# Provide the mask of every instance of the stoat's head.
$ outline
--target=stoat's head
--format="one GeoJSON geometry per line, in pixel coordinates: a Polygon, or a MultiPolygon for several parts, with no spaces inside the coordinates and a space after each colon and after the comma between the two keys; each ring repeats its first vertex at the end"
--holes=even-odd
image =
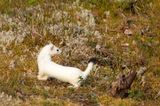
{"type": "Polygon", "coordinates": [[[50,53],[48,54],[52,56],[54,55],[62,53],[61,52],[61,50],[57,47],[51,43],[47,45],[46,46],[46,52],[50,53]]]}

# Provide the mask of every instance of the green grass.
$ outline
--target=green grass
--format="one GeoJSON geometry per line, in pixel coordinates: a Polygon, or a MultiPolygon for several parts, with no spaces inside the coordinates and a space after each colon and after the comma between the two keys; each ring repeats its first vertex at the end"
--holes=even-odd
{"type": "MultiPolygon", "coordinates": [[[[23,1],[19,0],[5,0],[0,2],[0,12],[1,14],[0,19],[4,23],[0,24],[0,31],[7,32],[12,31],[16,37],[16,39],[12,41],[7,45],[0,42],[6,49],[7,52],[2,52],[4,47],[0,47],[0,58],[1,62],[0,67],[0,93],[3,92],[7,95],[10,95],[14,98],[21,101],[19,105],[61,106],[66,105],[101,105],[126,106],[152,105],[160,105],[159,98],[155,100],[153,99],[160,87],[159,79],[160,81],[160,67],[159,69],[160,61],[160,42],[159,19],[160,21],[159,11],[160,7],[159,0],[150,1],[152,0],[139,0],[132,6],[133,0],[129,0],[126,2],[115,2],[108,0],[80,0],[78,5],[73,5],[74,0],[63,1],[65,0],[57,0],[53,1],[49,0],[27,0],[23,1]],[[69,84],[53,79],[46,81],[40,81],[36,78],[38,70],[36,60],[37,54],[42,47],[49,42],[52,42],[59,47],[61,47],[63,52],[59,59],[55,60],[57,63],[78,67],[84,70],[86,66],[86,64],[90,57],[95,56],[99,58],[103,64],[103,66],[99,66],[98,70],[91,73],[87,80],[83,83],[81,87],[77,89],[72,89],[66,88],[69,84]],[[112,82],[115,80],[117,75],[121,72],[127,72],[127,70],[123,70],[123,65],[125,65],[131,70],[137,71],[140,66],[146,66],[148,69],[144,76],[146,77],[146,86],[140,86],[140,79],[137,78],[134,82],[129,92],[129,97],[124,99],[114,98],[108,94],[112,82]],[[84,12],[85,9],[90,10],[90,12],[94,17],[96,26],[93,29],[88,26],[88,21],[86,17],[77,16],[78,13],[84,12]],[[94,50],[97,44],[101,44],[109,54],[109,59],[105,61],[106,56],[99,54],[94,50]],[[68,16],[57,20],[53,14],[56,10],[62,12],[62,11],[67,12],[68,16]],[[133,31],[133,35],[129,36],[123,33],[126,27],[128,27],[127,20],[131,21],[129,28],[133,31]],[[60,31],[57,33],[51,33],[49,27],[56,25],[60,25],[55,31],[60,31]],[[16,43],[17,38],[22,37],[23,31],[26,35],[21,43],[16,43]],[[15,61],[15,66],[10,69],[9,65],[13,61],[15,61]],[[100,37],[94,34],[95,30],[100,32],[100,37]],[[107,10],[111,13],[106,17],[105,13],[107,10]],[[142,29],[145,30],[144,34],[141,33],[142,29]],[[12,23],[7,21],[12,18],[12,23]],[[77,25],[79,21],[82,25],[77,25]],[[132,8],[135,9],[133,14],[132,8]],[[123,45],[128,44],[128,47],[123,45]],[[68,54],[71,57],[67,57],[68,54]],[[7,16],[7,18],[2,16],[7,16]]],[[[7,34],[10,36],[11,33],[7,34]]]]}

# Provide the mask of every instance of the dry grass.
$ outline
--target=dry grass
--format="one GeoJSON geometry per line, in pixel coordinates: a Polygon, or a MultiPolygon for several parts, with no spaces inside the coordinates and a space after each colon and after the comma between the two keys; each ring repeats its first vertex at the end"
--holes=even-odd
{"type": "Polygon", "coordinates": [[[160,98],[153,99],[160,90],[160,54],[160,33],[159,28],[160,20],[159,11],[160,7],[159,0],[139,0],[135,3],[134,0],[129,0],[126,2],[120,2],[108,0],[82,0],[76,1],[70,0],[66,1],[60,0],[27,0],[22,2],[21,0],[9,0],[0,1],[0,58],[1,62],[0,67],[0,104],[5,106],[10,105],[25,105],[60,106],[67,105],[69,106],[82,105],[127,106],[136,106],[143,105],[148,106],[152,105],[156,106],[160,105],[160,98]],[[52,79],[45,81],[38,81],[36,77],[37,73],[37,68],[36,57],[40,48],[50,41],[62,48],[63,52],[60,58],[54,61],[61,64],[78,67],[84,70],[87,62],[89,58],[95,56],[100,59],[102,66],[98,66],[95,71],[91,73],[89,77],[80,88],[76,90],[67,88],[68,84],[52,79]],[[133,70],[138,71],[140,67],[147,67],[147,70],[145,74],[145,83],[143,86],[140,84],[141,78],[137,78],[132,86],[131,90],[129,92],[129,97],[124,99],[116,98],[111,97],[108,92],[112,82],[120,72],[128,72],[128,70],[133,70]],[[96,45],[100,45],[105,50],[99,53],[95,51],[96,45]],[[128,28],[132,33],[130,36],[123,32],[128,28]],[[125,65],[128,69],[122,69],[125,65]],[[109,54],[100,53],[102,52],[109,53],[109,54]]]}

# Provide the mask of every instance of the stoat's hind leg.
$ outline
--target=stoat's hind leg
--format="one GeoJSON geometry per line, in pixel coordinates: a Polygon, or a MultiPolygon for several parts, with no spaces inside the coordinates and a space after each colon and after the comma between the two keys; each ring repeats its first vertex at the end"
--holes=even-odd
{"type": "Polygon", "coordinates": [[[40,80],[47,80],[48,78],[48,76],[43,73],[39,73],[37,77],[39,81],[40,80]]]}

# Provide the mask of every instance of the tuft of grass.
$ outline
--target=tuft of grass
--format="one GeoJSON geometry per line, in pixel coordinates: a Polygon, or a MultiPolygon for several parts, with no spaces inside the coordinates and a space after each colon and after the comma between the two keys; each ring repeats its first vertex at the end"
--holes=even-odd
{"type": "Polygon", "coordinates": [[[122,0],[122,2],[107,0],[79,0],[79,3],[72,0],[67,1],[61,0],[24,0],[26,1],[18,0],[0,0],[0,20],[2,20],[2,25],[0,22],[0,38],[3,38],[3,35],[14,36],[15,40],[11,41],[7,45],[0,42],[0,58],[1,62],[0,67],[0,93],[3,92],[7,95],[11,95],[15,100],[21,100],[20,105],[42,105],[46,106],[63,105],[96,105],[130,106],[149,105],[147,104],[159,105],[159,99],[153,100],[154,97],[159,90],[160,86],[159,80],[160,80],[159,68],[160,58],[159,54],[160,50],[159,41],[160,36],[159,25],[160,18],[159,17],[159,12],[160,6],[158,0],[137,0],[137,2],[134,0],[122,0]],[[40,81],[36,78],[38,70],[36,61],[37,55],[41,47],[42,47],[49,42],[53,42],[57,47],[62,47],[63,55],[62,64],[77,67],[84,70],[86,67],[89,56],[95,56],[101,59],[102,66],[98,66],[97,70],[91,74],[78,90],[74,89],[68,89],[67,87],[69,84],[61,82],[57,80],[51,79],[47,81],[40,81]],[[112,82],[115,80],[117,75],[121,72],[128,72],[128,70],[138,70],[142,65],[148,68],[144,75],[146,78],[146,85],[142,87],[140,84],[140,79],[135,80],[129,93],[129,97],[124,99],[116,98],[111,97],[108,93],[112,82]],[[106,54],[95,52],[95,48],[98,43],[106,54]],[[125,29],[129,28],[134,33],[130,35],[124,34],[125,29]],[[90,18],[96,21],[91,20],[91,24],[95,25],[95,29],[88,25],[90,18]],[[23,38],[21,42],[17,42],[17,38],[23,38]],[[127,69],[123,69],[124,65],[127,69]]]}
{"type": "Polygon", "coordinates": [[[129,97],[133,98],[134,99],[139,100],[139,101],[145,98],[145,96],[143,92],[139,90],[130,90],[129,93],[129,97]]]}

